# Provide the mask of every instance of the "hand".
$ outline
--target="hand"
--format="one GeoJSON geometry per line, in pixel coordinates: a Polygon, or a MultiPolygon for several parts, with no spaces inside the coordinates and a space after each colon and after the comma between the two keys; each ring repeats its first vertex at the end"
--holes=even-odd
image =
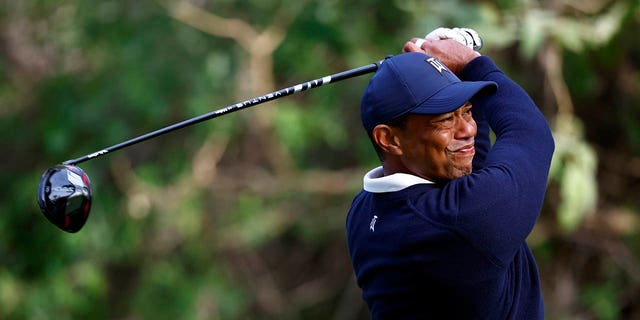
{"type": "Polygon", "coordinates": [[[464,50],[454,45],[447,43],[437,44],[437,41],[451,39],[472,50],[477,51],[482,47],[482,40],[475,30],[467,28],[437,28],[428,34],[422,39],[415,38],[408,42],[402,50],[406,52],[423,52],[437,58],[448,66],[454,73],[458,74],[468,62],[480,55],[477,52],[473,53],[468,50],[464,50]],[[431,42],[427,43],[430,39],[431,42]]]}
{"type": "Polygon", "coordinates": [[[437,28],[425,36],[425,39],[432,39],[436,40],[449,39],[453,39],[470,48],[478,52],[482,47],[482,40],[479,35],[475,30],[468,28],[437,28]]]}
{"type": "Polygon", "coordinates": [[[457,75],[459,75],[463,68],[472,60],[479,56],[479,53],[455,40],[449,38],[441,40],[413,38],[404,45],[403,52],[422,52],[438,59],[448,67],[453,72],[457,75]],[[419,41],[420,47],[415,43],[419,41]]]}

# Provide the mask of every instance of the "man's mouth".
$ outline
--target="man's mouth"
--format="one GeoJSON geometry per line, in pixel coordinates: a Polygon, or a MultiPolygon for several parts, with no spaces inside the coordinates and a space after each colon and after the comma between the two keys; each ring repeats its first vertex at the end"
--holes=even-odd
{"type": "Polygon", "coordinates": [[[475,154],[475,149],[474,144],[469,144],[462,147],[452,150],[451,151],[452,153],[457,154],[466,155],[470,155],[475,154]]]}
{"type": "Polygon", "coordinates": [[[457,150],[456,151],[456,152],[461,153],[469,154],[470,153],[475,153],[475,149],[474,145],[469,145],[467,146],[466,146],[457,150]]]}

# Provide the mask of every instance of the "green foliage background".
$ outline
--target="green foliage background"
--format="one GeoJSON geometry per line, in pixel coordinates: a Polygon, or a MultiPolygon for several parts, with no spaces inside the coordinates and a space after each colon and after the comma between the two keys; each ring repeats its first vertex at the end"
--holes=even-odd
{"type": "Polygon", "coordinates": [[[278,89],[366,64],[400,52],[403,42],[441,26],[467,26],[478,30],[486,42],[482,53],[490,56],[531,94],[553,126],[557,145],[544,211],[529,240],[539,261],[548,319],[636,319],[640,317],[640,42],[640,2],[636,0],[579,2],[555,0],[449,1],[282,1],[278,0],[206,1],[85,1],[0,1],[0,135],[4,152],[0,166],[0,319],[368,319],[368,315],[353,279],[344,238],[344,218],[353,195],[360,189],[361,175],[378,161],[359,125],[359,99],[369,77],[364,76],[252,108],[157,138],[80,165],[92,177],[94,199],[91,218],[78,234],[66,234],[45,221],[36,204],[36,187],[41,175],[48,167],[176,122],[278,89]]]}

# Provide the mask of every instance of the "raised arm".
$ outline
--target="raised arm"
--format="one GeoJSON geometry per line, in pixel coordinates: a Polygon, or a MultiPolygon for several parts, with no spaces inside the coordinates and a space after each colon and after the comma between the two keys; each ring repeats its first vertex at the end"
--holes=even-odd
{"type": "Polygon", "coordinates": [[[438,58],[460,77],[464,81],[494,81],[499,85],[496,94],[486,96],[478,95],[471,100],[474,105],[474,115],[487,123],[496,134],[496,142],[486,155],[482,168],[465,177],[451,181],[444,189],[443,196],[449,199],[455,199],[458,214],[456,224],[466,238],[497,261],[508,261],[532,230],[541,209],[546,186],[548,172],[554,145],[548,123],[533,101],[521,87],[507,77],[493,62],[490,58],[482,56],[452,40],[427,41],[419,48],[409,41],[405,46],[405,51],[421,51],[438,58]]]}

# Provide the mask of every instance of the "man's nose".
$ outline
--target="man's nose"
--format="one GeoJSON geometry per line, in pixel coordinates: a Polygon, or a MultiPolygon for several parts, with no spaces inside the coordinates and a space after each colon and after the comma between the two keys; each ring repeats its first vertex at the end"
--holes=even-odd
{"type": "Polygon", "coordinates": [[[454,137],[457,139],[466,139],[471,137],[475,137],[477,130],[476,122],[472,119],[466,119],[463,117],[458,117],[456,122],[455,133],[454,137]]]}

